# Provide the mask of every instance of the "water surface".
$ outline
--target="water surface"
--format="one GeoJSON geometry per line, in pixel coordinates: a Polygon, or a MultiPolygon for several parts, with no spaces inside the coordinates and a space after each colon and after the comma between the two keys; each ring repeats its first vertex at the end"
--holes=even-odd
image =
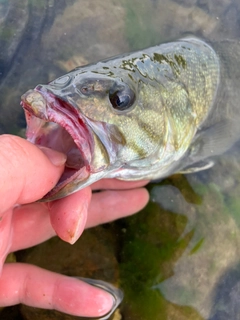
{"type": "MultiPolygon", "coordinates": [[[[240,199],[240,175],[239,146],[237,145],[226,154],[220,157],[213,168],[201,173],[184,176],[176,175],[149,187],[151,198],[149,205],[139,214],[115,223],[109,227],[116,235],[116,251],[118,282],[125,292],[125,298],[120,310],[123,319],[152,320],[164,319],[181,320],[235,320],[240,319],[240,199]]],[[[236,39],[240,33],[240,1],[223,0],[215,2],[208,0],[106,0],[43,1],[27,0],[10,1],[0,0],[0,102],[0,133],[22,134],[26,123],[19,103],[21,94],[39,83],[45,83],[80,65],[118,54],[176,39],[191,34],[209,40],[236,39]]],[[[38,313],[38,319],[44,319],[44,316],[38,313]]],[[[47,268],[50,263],[45,256],[47,268]]],[[[39,255],[44,254],[40,249],[39,255]]]]}

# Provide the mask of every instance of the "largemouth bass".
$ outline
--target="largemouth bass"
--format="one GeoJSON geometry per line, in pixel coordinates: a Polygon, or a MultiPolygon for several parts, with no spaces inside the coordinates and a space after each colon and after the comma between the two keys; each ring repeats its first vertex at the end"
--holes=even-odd
{"type": "Polygon", "coordinates": [[[238,138],[240,132],[239,117],[240,85],[240,71],[236,71],[239,61],[239,43],[224,41],[216,46],[208,44],[198,38],[186,38],[106,60],[95,64],[80,67],[53,81],[46,85],[38,85],[34,90],[30,90],[22,96],[22,105],[25,111],[27,123],[26,137],[33,143],[49,147],[65,153],[67,157],[65,170],[58,184],[43,199],[48,200],[58,199],[85,187],[102,178],[115,178],[127,180],[158,179],[180,171],[188,172],[206,169],[212,165],[212,161],[207,159],[228,150],[238,138]]]}

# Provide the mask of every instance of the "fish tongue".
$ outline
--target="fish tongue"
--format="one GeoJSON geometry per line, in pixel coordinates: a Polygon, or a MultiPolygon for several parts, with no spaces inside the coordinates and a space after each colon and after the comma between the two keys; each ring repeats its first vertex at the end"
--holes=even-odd
{"type": "Polygon", "coordinates": [[[81,154],[79,150],[76,147],[71,149],[67,152],[67,160],[65,165],[66,167],[78,170],[82,167],[84,166],[84,162],[81,156],[81,154]]]}
{"type": "Polygon", "coordinates": [[[52,138],[48,140],[52,143],[51,147],[57,150],[66,154],[67,158],[67,160],[65,166],[73,169],[78,170],[82,167],[84,166],[84,161],[80,151],[74,141],[70,134],[63,128],[59,126],[58,126],[56,130],[52,132],[51,137],[52,138]]]}

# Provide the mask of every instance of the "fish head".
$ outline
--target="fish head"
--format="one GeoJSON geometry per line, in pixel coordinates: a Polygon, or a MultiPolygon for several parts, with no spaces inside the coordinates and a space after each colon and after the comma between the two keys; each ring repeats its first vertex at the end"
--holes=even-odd
{"type": "Polygon", "coordinates": [[[35,144],[51,148],[66,154],[67,158],[65,169],[58,183],[42,200],[50,200],[58,199],[76,191],[104,177],[110,177],[116,173],[131,167],[131,162],[146,158],[151,151],[149,147],[149,138],[142,134],[142,127],[145,123],[151,122],[151,117],[148,111],[140,126],[138,121],[140,108],[144,112],[145,108],[139,107],[139,82],[132,79],[127,72],[114,73],[114,76],[101,72],[97,69],[88,71],[84,68],[79,68],[45,85],[38,85],[35,89],[27,91],[22,97],[22,105],[24,109],[27,123],[26,135],[28,140],[35,144]]]}

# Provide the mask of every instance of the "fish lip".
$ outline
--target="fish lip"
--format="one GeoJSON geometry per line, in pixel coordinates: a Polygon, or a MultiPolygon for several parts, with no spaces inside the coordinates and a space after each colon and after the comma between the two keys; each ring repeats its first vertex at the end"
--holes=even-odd
{"type": "MultiPolygon", "coordinates": [[[[64,129],[71,137],[77,149],[79,150],[81,158],[83,162],[79,169],[65,179],[62,178],[66,172],[67,165],[65,167],[64,172],[57,184],[52,190],[43,197],[42,201],[49,201],[53,199],[58,198],[57,194],[60,193],[60,197],[62,197],[66,194],[61,194],[61,189],[72,183],[74,185],[76,178],[78,181],[85,181],[89,177],[91,169],[90,166],[93,153],[93,135],[89,127],[81,114],[70,104],[57,96],[43,86],[38,86],[33,90],[28,91],[21,97],[22,101],[21,104],[25,112],[27,123],[26,135],[28,140],[34,144],[52,148],[62,152],[62,150],[58,150],[47,143],[46,135],[44,137],[44,125],[50,123],[54,123],[57,125],[56,130],[60,130],[64,129]],[[31,94],[34,98],[32,103],[29,98],[31,94]]],[[[48,136],[51,137],[52,130],[50,129],[48,136]]],[[[70,188],[69,193],[73,192],[72,188],[70,188]]]]}

